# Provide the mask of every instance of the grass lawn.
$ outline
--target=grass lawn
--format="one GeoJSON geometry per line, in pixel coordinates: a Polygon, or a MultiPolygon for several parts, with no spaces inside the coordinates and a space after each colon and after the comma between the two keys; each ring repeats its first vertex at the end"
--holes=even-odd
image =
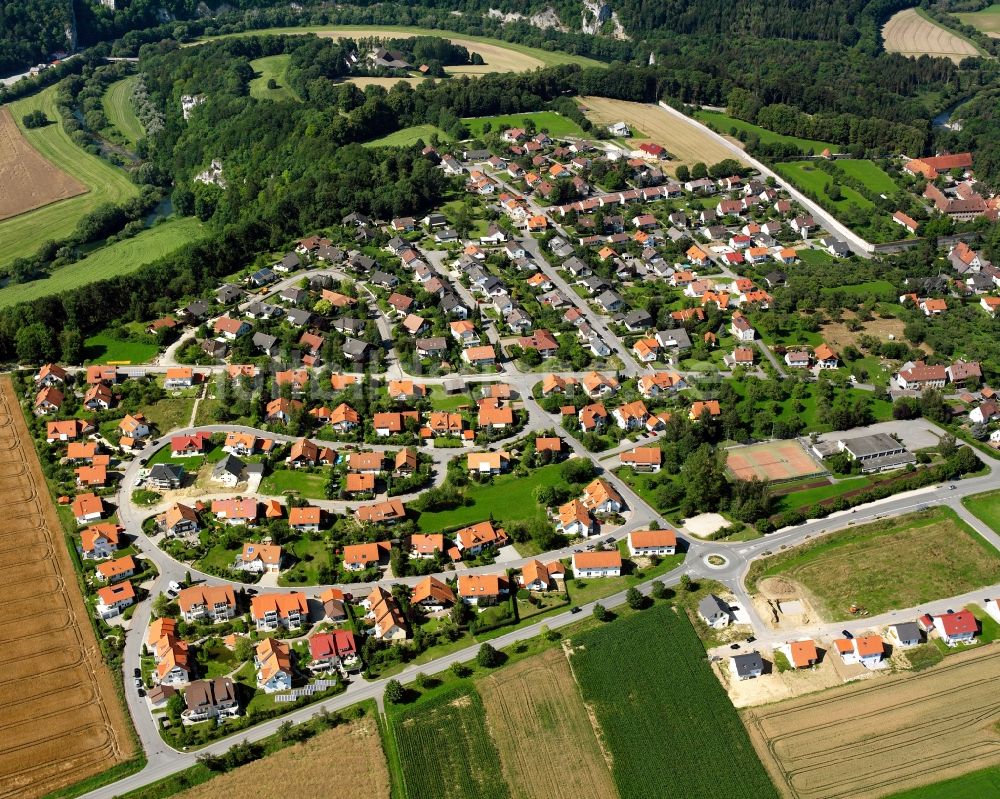
{"type": "Polygon", "coordinates": [[[470,484],[466,489],[466,496],[472,498],[472,504],[452,509],[421,514],[417,524],[421,532],[435,531],[485,520],[491,516],[498,523],[535,517],[544,519],[545,509],[536,502],[533,491],[536,487],[562,484],[561,464],[553,464],[533,471],[527,478],[510,475],[498,476],[491,484],[483,485],[470,484]]]}
{"type": "Polygon", "coordinates": [[[852,490],[868,485],[870,481],[866,476],[846,479],[826,486],[807,489],[778,497],[775,506],[775,512],[798,509],[831,497],[835,497],[852,490]]]}
{"type": "Polygon", "coordinates": [[[103,332],[87,338],[84,342],[84,359],[86,363],[97,364],[117,363],[124,364],[138,364],[145,363],[155,357],[159,350],[158,346],[150,343],[118,340],[103,332]]]}
{"type": "Polygon", "coordinates": [[[719,132],[725,135],[730,135],[732,128],[757,135],[762,143],[780,143],[794,145],[804,152],[811,150],[817,155],[828,148],[832,151],[837,151],[837,145],[819,140],[811,140],[777,133],[748,122],[734,118],[720,112],[701,110],[694,113],[696,119],[713,127],[719,132]]]}
{"type": "Polygon", "coordinates": [[[188,426],[195,400],[190,398],[167,398],[150,405],[142,405],[137,409],[147,417],[161,434],[166,434],[172,430],[188,426]]]}
{"type": "Polygon", "coordinates": [[[795,548],[753,563],[747,579],[748,587],[767,576],[784,575],[804,586],[822,618],[833,621],[849,617],[848,609],[854,602],[874,615],[896,608],[913,607],[932,600],[967,592],[994,582],[1000,563],[1000,555],[947,507],[877,522],[832,534],[805,546],[795,548]]]}
{"type": "Polygon", "coordinates": [[[411,26],[384,25],[344,26],[330,25],[316,25],[297,27],[280,27],[203,37],[198,41],[208,41],[239,36],[294,35],[310,33],[322,33],[339,34],[344,36],[371,35],[384,35],[390,39],[395,32],[423,36],[436,36],[444,38],[465,40],[471,42],[473,48],[475,43],[489,44],[538,59],[546,65],[554,65],[567,63],[585,66],[605,66],[602,62],[582,56],[566,53],[556,50],[545,50],[489,37],[479,36],[447,30],[434,29],[411,26]]]}
{"type": "MultiPolygon", "coordinates": [[[[974,771],[959,777],[893,794],[889,799],[981,799],[1000,795],[1000,765],[974,771]]],[[[964,17],[975,15],[958,15],[964,17]]]]}
{"type": "Polygon", "coordinates": [[[430,387],[429,400],[433,409],[440,411],[455,411],[463,407],[467,407],[474,404],[468,394],[464,391],[456,394],[449,394],[444,391],[443,387],[436,385],[430,387]]]}
{"type": "Polygon", "coordinates": [[[801,190],[814,193],[819,198],[822,205],[827,208],[831,208],[839,212],[845,211],[849,205],[853,204],[864,210],[875,208],[873,203],[849,186],[841,185],[841,199],[836,201],[831,200],[826,195],[826,187],[831,181],[831,177],[810,161],[797,161],[778,163],[775,168],[777,172],[801,190]]]}
{"type": "Polygon", "coordinates": [[[43,239],[61,239],[72,233],[79,219],[105,203],[119,203],[138,194],[138,189],[125,172],[88,153],[74,143],[62,125],[55,103],[57,87],[52,86],[36,94],[9,104],[12,115],[25,138],[42,156],[89,188],[85,194],[59,201],[0,222],[0,267],[5,267],[15,258],[34,253],[43,239]],[[24,129],[22,121],[25,114],[40,109],[54,123],[40,128],[24,129]]]}
{"type": "Polygon", "coordinates": [[[876,280],[856,284],[852,284],[841,286],[834,288],[825,288],[821,291],[825,294],[836,292],[840,292],[851,295],[858,296],[878,295],[882,300],[889,300],[894,299],[896,294],[894,286],[886,280],[876,280]]]}
{"type": "MultiPolygon", "coordinates": [[[[482,206],[476,207],[472,205],[469,209],[469,216],[472,222],[468,237],[474,239],[484,236],[488,233],[489,225],[485,210],[482,206]]],[[[442,205],[440,210],[453,225],[459,208],[465,205],[464,200],[452,200],[442,205]]]]}
{"type": "Polygon", "coordinates": [[[138,79],[136,75],[113,83],[109,86],[102,99],[103,109],[108,120],[129,144],[134,145],[137,141],[145,136],[145,131],[132,106],[131,98],[134,87],[138,79]]]}
{"type": "Polygon", "coordinates": [[[287,72],[290,56],[286,54],[281,54],[253,60],[249,64],[258,76],[251,80],[249,88],[251,96],[258,99],[280,101],[296,101],[300,99],[291,88],[287,86],[287,72]],[[277,82],[277,88],[269,89],[266,85],[271,78],[277,82]]]}
{"type": "Polygon", "coordinates": [[[228,549],[219,544],[215,544],[195,565],[199,570],[218,569],[218,570],[231,568],[237,556],[241,554],[242,550],[242,546],[230,549],[228,549]]]}
{"type": "Polygon", "coordinates": [[[859,159],[837,159],[834,163],[837,169],[863,183],[867,188],[876,193],[889,195],[897,191],[899,187],[893,178],[872,161],[859,159]]]}
{"type": "MultiPolygon", "coordinates": [[[[200,237],[202,225],[195,217],[174,218],[148,229],[131,238],[101,248],[75,263],[58,268],[47,277],[25,283],[10,285],[0,289],[0,307],[11,305],[70,290],[86,284],[128,274],[176,250],[180,247],[200,237]]],[[[5,231],[8,223],[46,210],[50,206],[0,223],[0,254],[6,243],[5,231]]],[[[52,238],[47,234],[43,237],[35,230],[35,243],[40,242],[41,238],[52,238]]],[[[24,252],[33,252],[35,247],[26,245],[24,252]]]]}
{"type": "MultiPolygon", "coordinates": [[[[654,579],[674,569],[684,561],[685,555],[682,553],[671,556],[666,556],[661,559],[659,564],[619,577],[576,579],[568,579],[566,589],[572,605],[582,605],[622,591],[646,581],[654,579]]],[[[624,559],[629,557],[624,540],[621,547],[624,559]]]]}
{"type": "Polygon", "coordinates": [[[311,473],[304,470],[286,469],[277,469],[271,474],[266,476],[261,482],[260,493],[271,496],[282,496],[288,493],[293,493],[305,498],[326,499],[325,488],[328,478],[325,473],[311,473]]]}
{"type": "Polygon", "coordinates": [[[806,248],[797,250],[797,254],[801,261],[805,263],[814,265],[819,264],[825,264],[832,263],[834,259],[827,251],[813,248],[806,248]]]}
{"type": "Polygon", "coordinates": [[[438,138],[443,142],[449,141],[448,135],[438,127],[428,124],[423,124],[403,128],[387,135],[364,143],[365,147],[406,147],[414,144],[421,139],[425,145],[430,144],[431,135],[437,134],[438,138]]]}
{"type": "Polygon", "coordinates": [[[582,695],[601,730],[600,738],[609,753],[613,778],[621,799],[644,799],[648,797],[687,796],[702,799],[729,799],[737,794],[763,799],[779,796],[758,757],[736,710],[706,661],[705,653],[686,614],[663,602],[651,608],[574,636],[571,664],[582,695]]]}
{"type": "Polygon", "coordinates": [[[316,541],[303,537],[286,546],[286,550],[292,554],[296,561],[293,567],[282,574],[278,579],[279,585],[288,586],[319,583],[318,570],[319,565],[328,565],[329,557],[325,541],[321,539],[316,541]]]}
{"type": "Polygon", "coordinates": [[[482,136],[484,123],[490,123],[492,131],[500,131],[510,128],[519,127],[523,128],[526,120],[532,120],[539,132],[546,131],[550,136],[557,137],[569,136],[584,137],[584,132],[576,122],[555,112],[540,111],[529,113],[502,115],[486,117],[470,118],[463,118],[463,122],[474,136],[482,136]]]}
{"type": "Polygon", "coordinates": [[[962,503],[966,508],[995,532],[1000,533],[1000,491],[994,491],[963,498],[962,503]]]}

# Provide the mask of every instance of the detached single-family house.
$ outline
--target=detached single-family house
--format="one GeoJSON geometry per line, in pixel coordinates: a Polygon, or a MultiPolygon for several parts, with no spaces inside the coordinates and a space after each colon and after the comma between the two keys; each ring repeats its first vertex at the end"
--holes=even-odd
{"type": "Polygon", "coordinates": [[[609,551],[575,552],[572,557],[572,565],[574,576],[579,578],[617,577],[621,575],[622,561],[620,552],[616,549],[609,551]]]}
{"type": "Polygon", "coordinates": [[[934,616],[934,628],[938,633],[943,641],[950,647],[965,643],[971,643],[979,630],[976,618],[970,611],[964,610],[934,616]]]}
{"type": "Polygon", "coordinates": [[[730,606],[715,594],[709,594],[700,601],[698,607],[698,614],[709,626],[717,629],[726,627],[730,624],[732,617],[730,606]]]}
{"type": "Polygon", "coordinates": [[[755,651],[751,653],[736,655],[730,659],[730,670],[735,677],[740,680],[750,679],[758,677],[763,673],[763,661],[759,653],[755,651]]]}
{"type": "Polygon", "coordinates": [[[293,675],[289,645],[285,642],[274,638],[265,638],[257,646],[255,651],[254,662],[257,672],[257,684],[268,694],[291,689],[293,675]]]}
{"type": "Polygon", "coordinates": [[[635,556],[662,556],[675,554],[677,545],[676,533],[669,530],[636,530],[629,533],[627,538],[630,555],[635,556]]]}

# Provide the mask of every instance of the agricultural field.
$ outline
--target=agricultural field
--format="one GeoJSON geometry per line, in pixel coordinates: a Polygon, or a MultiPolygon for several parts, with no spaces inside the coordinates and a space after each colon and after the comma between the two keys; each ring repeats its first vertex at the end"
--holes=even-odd
{"type": "Polygon", "coordinates": [[[303,743],[296,744],[176,795],[176,799],[214,799],[220,796],[239,796],[256,795],[264,797],[294,796],[298,799],[326,799],[331,796],[331,774],[335,774],[336,789],[335,794],[339,799],[388,799],[390,795],[389,776],[375,720],[371,717],[365,717],[320,733],[303,743]],[[321,762],[322,768],[314,767],[321,762]]]}
{"type": "Polygon", "coordinates": [[[1000,795],[1000,766],[992,766],[957,777],[894,794],[887,799],[981,799],[988,796],[1000,795]]]}
{"type": "Polygon", "coordinates": [[[563,483],[560,464],[554,464],[534,470],[529,478],[520,478],[513,475],[501,475],[487,485],[470,484],[466,489],[467,496],[474,501],[470,504],[447,510],[421,513],[418,522],[418,529],[423,532],[438,531],[458,525],[471,524],[491,517],[499,523],[535,517],[543,518],[546,510],[536,502],[534,492],[536,487],[556,485],[563,483]]]}
{"type": "Polygon", "coordinates": [[[10,379],[0,377],[0,449],[3,453],[0,486],[4,496],[5,523],[0,534],[0,597],[10,612],[0,626],[0,659],[5,677],[0,685],[0,702],[4,709],[0,722],[5,747],[0,752],[0,798],[33,799],[106,770],[133,757],[134,745],[111,675],[101,658],[62,531],[10,379]]]}
{"type": "MultiPolygon", "coordinates": [[[[1000,709],[992,688],[1000,677],[1000,649],[993,647],[959,653],[924,671],[880,678],[746,711],[743,717],[759,754],[774,778],[785,786],[788,795],[800,799],[872,799],[938,779],[951,777],[1000,763],[1000,746],[995,728],[1000,709]]],[[[970,775],[968,788],[986,788],[978,793],[952,793],[941,785],[905,793],[907,799],[991,795],[988,771],[970,775]]]]}
{"type": "Polygon", "coordinates": [[[532,120],[538,132],[545,131],[552,137],[582,137],[586,134],[573,120],[554,112],[542,111],[530,113],[502,115],[488,117],[466,118],[461,120],[474,136],[481,136],[485,124],[489,122],[491,129],[495,132],[514,127],[524,127],[526,120],[532,120]]]}
{"type": "Polygon", "coordinates": [[[420,140],[429,145],[431,136],[436,134],[441,141],[448,141],[449,137],[444,131],[434,125],[426,124],[421,124],[397,130],[380,138],[363,143],[367,147],[408,147],[420,140]]]}
{"type": "Polygon", "coordinates": [[[971,25],[986,33],[993,38],[1000,38],[1000,4],[994,4],[976,12],[955,14],[963,23],[971,25]]]}
{"type": "Polygon", "coordinates": [[[444,799],[507,799],[511,795],[503,779],[498,752],[487,728],[482,700],[471,687],[457,687],[409,708],[405,706],[391,708],[388,721],[398,760],[394,769],[402,782],[402,794],[413,799],[428,797],[444,799]]]}
{"type": "Polygon", "coordinates": [[[87,188],[69,174],[59,169],[40,155],[23,136],[8,108],[2,108],[0,112],[0,185],[4,185],[4,190],[0,195],[0,221],[53,202],[87,192],[87,188]]]}
{"type": "Polygon", "coordinates": [[[994,584],[1000,564],[1000,555],[948,508],[939,508],[852,528],[826,536],[810,544],[792,549],[753,563],[747,578],[749,588],[762,578],[780,576],[796,583],[822,618],[831,621],[848,618],[851,604],[860,605],[873,615],[897,608],[915,607],[924,602],[967,592],[979,587],[994,584]]]}
{"type": "Polygon", "coordinates": [[[932,56],[948,58],[956,64],[966,57],[981,55],[978,48],[970,41],[938,24],[920,13],[918,9],[912,8],[900,11],[891,17],[883,28],[882,34],[886,51],[900,53],[906,56],[917,57],[924,54],[932,56]]]}
{"type": "Polygon", "coordinates": [[[295,101],[300,100],[291,88],[287,86],[287,72],[290,56],[286,55],[276,55],[253,60],[249,64],[258,76],[251,80],[249,88],[251,96],[258,99],[281,101],[295,101]],[[267,84],[270,79],[275,79],[278,88],[272,89],[268,88],[267,84]]]}
{"type": "Polygon", "coordinates": [[[814,140],[777,133],[749,122],[732,117],[720,112],[704,110],[697,110],[694,115],[696,119],[710,125],[718,132],[724,135],[730,135],[733,129],[755,135],[764,144],[778,143],[794,145],[805,153],[820,154],[825,148],[835,152],[838,146],[833,143],[820,140],[814,140]]]}
{"type": "Polygon", "coordinates": [[[573,637],[571,664],[585,701],[602,731],[601,739],[611,758],[613,778],[621,799],[678,796],[726,799],[739,795],[765,799],[778,796],[726,694],[705,661],[704,650],[686,614],[668,605],[659,603],[652,608],[573,637]]]}
{"type": "Polygon", "coordinates": [[[545,50],[492,38],[460,33],[452,31],[405,26],[304,26],[261,29],[213,37],[203,37],[202,41],[234,36],[297,35],[312,33],[325,38],[405,38],[417,36],[435,36],[442,37],[481,55],[486,64],[446,68],[447,73],[472,75],[496,72],[526,71],[539,67],[567,63],[585,66],[602,66],[601,62],[582,56],[555,51],[545,50]]]}
{"type": "Polygon", "coordinates": [[[0,288],[0,307],[28,301],[74,289],[86,284],[133,272],[163,256],[167,255],[200,236],[202,226],[198,219],[191,217],[181,217],[168,220],[141,232],[135,236],[98,249],[75,263],[58,268],[46,277],[24,283],[10,285],[0,288]]]}
{"type": "Polygon", "coordinates": [[[728,158],[737,157],[731,151],[708,135],[697,124],[681,119],[654,105],[590,96],[581,97],[581,107],[592,122],[605,125],[622,121],[644,133],[644,137],[631,139],[629,143],[636,146],[644,142],[655,142],[665,147],[671,158],[667,165],[668,170],[680,164],[692,164],[700,162],[710,165],[728,158]]]}
{"type": "Polygon", "coordinates": [[[109,86],[102,100],[103,109],[108,120],[129,144],[134,146],[137,141],[145,136],[145,131],[132,106],[131,100],[133,89],[138,78],[134,76],[116,82],[109,86]]]}
{"type": "Polygon", "coordinates": [[[616,796],[616,791],[593,726],[584,706],[565,655],[561,649],[552,649],[492,674],[477,683],[485,708],[487,725],[498,747],[504,777],[514,796],[525,799],[607,799],[616,796]]]}
{"type": "Polygon", "coordinates": [[[57,239],[70,235],[79,219],[105,203],[118,203],[137,195],[138,191],[125,172],[88,153],[74,143],[59,121],[55,103],[56,86],[52,86],[36,94],[9,104],[8,109],[27,143],[43,159],[87,189],[84,193],[29,210],[25,208],[17,215],[0,222],[0,268],[5,267],[18,256],[35,252],[42,239],[57,239]],[[27,113],[40,109],[53,122],[45,127],[27,130],[19,122],[27,113]]]}
{"type": "Polygon", "coordinates": [[[966,508],[995,532],[1000,533],[1000,492],[995,491],[967,497],[962,500],[963,504],[966,508]]]}

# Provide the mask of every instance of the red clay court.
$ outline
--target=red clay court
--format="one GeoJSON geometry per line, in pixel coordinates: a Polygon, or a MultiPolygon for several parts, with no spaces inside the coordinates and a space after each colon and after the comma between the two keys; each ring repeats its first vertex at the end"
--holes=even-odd
{"type": "Polygon", "coordinates": [[[766,442],[728,450],[727,459],[728,468],[736,479],[748,479],[755,477],[777,482],[801,478],[824,473],[825,469],[798,443],[795,439],[766,442]]]}

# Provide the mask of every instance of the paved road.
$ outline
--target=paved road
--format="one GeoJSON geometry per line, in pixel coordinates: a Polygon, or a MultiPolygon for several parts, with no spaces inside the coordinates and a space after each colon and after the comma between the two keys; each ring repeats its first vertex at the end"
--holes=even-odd
{"type": "Polygon", "coordinates": [[[810,211],[811,215],[829,231],[844,239],[854,253],[866,259],[872,257],[873,246],[837,220],[818,204],[803,194],[774,171],[747,153],[741,148],[698,121],[661,102],[659,105],[661,109],[696,128],[704,135],[713,139],[732,153],[735,157],[748,163],[766,177],[771,177],[795,200],[810,211]]]}

